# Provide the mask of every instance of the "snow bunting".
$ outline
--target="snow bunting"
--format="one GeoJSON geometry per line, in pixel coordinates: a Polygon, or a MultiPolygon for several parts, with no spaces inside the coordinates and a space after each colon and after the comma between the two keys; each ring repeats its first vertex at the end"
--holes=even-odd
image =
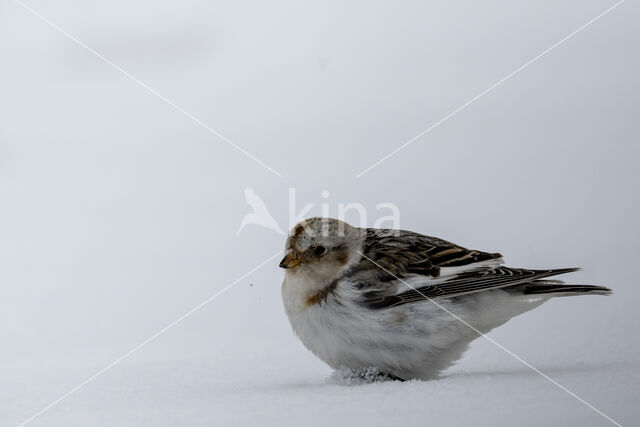
{"type": "Polygon", "coordinates": [[[386,376],[402,379],[431,379],[460,358],[472,340],[511,319],[540,305],[552,297],[589,294],[609,295],[612,291],[606,287],[586,285],[570,285],[547,277],[578,270],[574,268],[533,270],[502,266],[502,255],[467,249],[444,240],[408,231],[357,228],[339,220],[328,218],[312,218],[301,222],[292,229],[286,241],[286,254],[279,266],[286,269],[282,293],[285,310],[294,331],[308,349],[333,368],[358,370],[374,368],[386,376]]]}

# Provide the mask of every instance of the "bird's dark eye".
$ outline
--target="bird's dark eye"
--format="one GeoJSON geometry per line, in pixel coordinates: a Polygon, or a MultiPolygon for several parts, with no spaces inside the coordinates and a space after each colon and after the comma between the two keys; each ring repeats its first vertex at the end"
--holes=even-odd
{"type": "Polygon", "coordinates": [[[315,246],[314,252],[316,255],[320,255],[324,253],[325,253],[326,249],[324,246],[317,246],[316,248],[315,246]]]}

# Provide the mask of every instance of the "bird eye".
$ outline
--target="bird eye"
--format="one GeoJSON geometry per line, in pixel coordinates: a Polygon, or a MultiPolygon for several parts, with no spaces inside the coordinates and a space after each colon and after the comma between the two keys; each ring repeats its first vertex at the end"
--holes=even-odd
{"type": "Polygon", "coordinates": [[[324,253],[326,250],[327,249],[323,246],[318,246],[314,249],[314,253],[317,255],[320,255],[324,253]]]}

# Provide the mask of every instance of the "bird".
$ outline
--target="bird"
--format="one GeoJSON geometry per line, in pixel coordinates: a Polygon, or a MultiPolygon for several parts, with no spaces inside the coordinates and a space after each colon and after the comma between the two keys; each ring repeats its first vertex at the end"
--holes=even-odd
{"type": "Polygon", "coordinates": [[[247,187],[244,191],[246,202],[253,210],[253,212],[246,214],[243,218],[240,226],[236,234],[238,236],[245,226],[251,224],[259,225],[277,232],[282,235],[285,235],[274,218],[273,217],[261,197],[256,194],[252,189],[247,187]]]}
{"type": "Polygon", "coordinates": [[[305,347],[333,369],[363,372],[372,369],[387,380],[427,380],[439,377],[440,373],[461,358],[471,342],[514,317],[537,307],[554,297],[580,295],[610,295],[612,290],[604,286],[566,284],[550,277],[579,270],[575,268],[548,269],[544,270],[504,267],[502,254],[469,249],[442,239],[404,230],[356,227],[335,218],[313,217],[302,221],[292,228],[286,239],[284,257],[278,266],[286,270],[281,290],[284,309],[293,330],[305,347]]]}

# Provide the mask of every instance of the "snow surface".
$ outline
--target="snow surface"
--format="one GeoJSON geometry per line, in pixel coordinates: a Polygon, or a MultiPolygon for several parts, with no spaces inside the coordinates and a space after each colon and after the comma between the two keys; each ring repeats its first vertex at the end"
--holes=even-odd
{"type": "MultiPolygon", "coordinates": [[[[609,425],[605,419],[541,377],[487,345],[477,345],[468,359],[436,381],[388,382],[352,386],[338,385],[328,378],[330,372],[310,357],[294,350],[276,357],[273,352],[250,356],[245,354],[225,361],[213,355],[195,360],[149,361],[137,356],[121,364],[36,420],[32,425],[132,425],[141,426],[164,425],[359,425],[470,425],[609,425]]],[[[544,372],[624,425],[635,425],[638,418],[638,363],[621,361],[578,361],[571,358],[570,351],[549,351],[555,358],[540,356],[531,360],[544,372]]],[[[3,371],[3,425],[15,424],[88,376],[101,366],[75,365],[70,367],[51,369],[24,368],[12,376],[3,371]]],[[[160,351],[153,346],[144,352],[160,351]]],[[[572,349],[577,355],[580,346],[572,349]]]]}
{"type": "MultiPolygon", "coordinates": [[[[284,175],[277,177],[10,0],[0,3],[0,423],[12,427],[27,419],[274,254],[285,242],[276,232],[249,225],[236,237],[241,218],[249,211],[243,192],[249,186],[262,198],[283,230],[287,227],[290,187],[296,190],[296,211],[314,202],[307,216],[321,215],[324,202],[335,217],[338,203],[362,202],[374,223],[377,203],[393,202],[401,212],[401,227],[442,237],[469,247],[503,253],[508,265],[535,268],[584,267],[567,280],[611,286],[614,296],[557,299],[491,332],[492,338],[624,426],[640,425],[640,289],[637,272],[640,225],[638,104],[640,66],[638,2],[626,2],[361,178],[354,176],[613,4],[605,0],[513,2],[503,1],[328,2],[72,1],[24,0],[27,4],[284,175]]],[[[29,426],[379,425],[604,426],[612,423],[486,340],[477,340],[462,360],[436,381],[346,385],[293,337],[280,301],[281,272],[275,259],[36,418],[29,426]]]]}

